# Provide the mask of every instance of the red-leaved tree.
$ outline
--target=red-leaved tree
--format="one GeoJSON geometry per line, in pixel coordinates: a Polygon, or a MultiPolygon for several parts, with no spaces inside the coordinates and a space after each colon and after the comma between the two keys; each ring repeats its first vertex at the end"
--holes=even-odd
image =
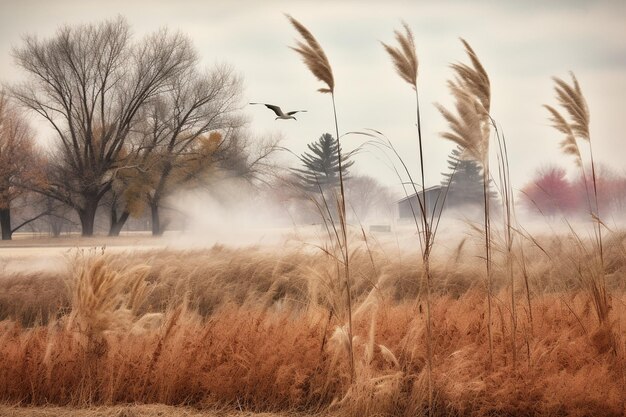
{"type": "MultiPolygon", "coordinates": [[[[622,213],[626,206],[626,178],[607,165],[603,164],[597,163],[595,167],[595,176],[597,196],[591,195],[589,200],[585,199],[581,202],[581,210],[589,212],[594,205],[596,200],[598,207],[593,211],[597,211],[601,217],[615,213],[622,213]]],[[[594,188],[592,178],[586,177],[587,183],[585,189],[585,177],[581,176],[572,184],[581,196],[585,195],[586,189],[593,193],[594,188]]]]}
{"type": "Polygon", "coordinates": [[[578,190],[566,177],[566,172],[563,168],[555,166],[548,166],[537,171],[533,179],[522,190],[522,203],[531,211],[538,212],[546,216],[552,217],[559,214],[571,214],[578,210],[581,204],[582,195],[578,190]]]}

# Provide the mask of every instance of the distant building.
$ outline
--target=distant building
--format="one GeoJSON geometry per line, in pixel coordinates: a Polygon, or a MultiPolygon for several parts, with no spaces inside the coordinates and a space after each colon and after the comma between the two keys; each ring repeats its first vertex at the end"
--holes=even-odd
{"type": "MultiPolygon", "coordinates": [[[[482,210],[484,203],[484,197],[470,191],[462,190],[455,187],[449,187],[439,185],[425,189],[426,203],[426,211],[429,218],[436,217],[445,210],[456,209],[461,209],[463,216],[468,216],[475,215],[473,209],[477,207],[482,210]]],[[[413,215],[421,217],[421,208],[417,195],[423,202],[422,191],[416,193],[397,201],[399,220],[408,219],[413,219],[413,215]]],[[[492,205],[496,202],[497,194],[490,190],[490,201],[492,205]]]]}
{"type": "Polygon", "coordinates": [[[411,219],[414,215],[419,218],[422,214],[420,200],[425,202],[426,208],[426,212],[429,218],[432,217],[433,212],[439,213],[442,208],[447,187],[437,185],[426,189],[424,195],[421,190],[416,194],[410,195],[402,199],[397,202],[400,219],[411,219]]]}

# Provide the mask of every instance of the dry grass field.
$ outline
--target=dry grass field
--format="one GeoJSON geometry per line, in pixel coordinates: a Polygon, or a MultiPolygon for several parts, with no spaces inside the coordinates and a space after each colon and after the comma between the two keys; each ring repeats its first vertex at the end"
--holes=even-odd
{"type": "MultiPolygon", "coordinates": [[[[623,226],[624,182],[595,159],[591,136],[589,107],[574,71],[567,78],[553,77],[554,98],[542,106],[562,152],[575,164],[578,179],[568,180],[564,169],[545,187],[544,175],[521,189],[513,186],[506,131],[517,129],[498,122],[502,108],[492,97],[490,76],[469,41],[460,38],[466,60],[451,59],[447,105],[439,104],[440,95],[421,95],[419,63],[413,31],[407,22],[393,32],[394,42],[380,45],[415,99],[406,125],[414,130],[419,159],[407,156],[407,133],[392,128],[393,140],[380,130],[339,131],[350,124],[343,111],[363,112],[366,106],[336,106],[334,69],[321,43],[305,25],[287,13],[286,17],[297,37],[291,48],[321,86],[334,120],[334,146],[328,139],[325,152],[312,143],[301,157],[278,142],[283,132],[265,136],[258,125],[248,133],[241,80],[226,64],[204,74],[195,67],[202,61],[185,34],[163,30],[132,44],[130,26],[122,16],[100,24],[62,28],[50,41],[26,36],[11,54],[29,77],[8,89],[13,99],[50,122],[59,142],[45,158],[24,152],[25,158],[6,157],[1,206],[2,239],[11,239],[11,203],[34,191],[46,197],[46,211],[31,219],[67,219],[64,213],[77,212],[84,238],[32,239],[16,234],[14,243],[0,243],[0,416],[313,416],[626,416],[626,232],[623,226]],[[387,212],[379,234],[366,233],[356,209],[374,209],[375,186],[365,185],[361,202],[347,186],[354,155],[369,152],[394,172],[406,198],[394,204],[390,193],[375,204],[387,212]],[[443,181],[428,175],[435,148],[422,132],[422,119],[433,119],[419,100],[434,103],[446,126],[438,136],[455,144],[443,181]],[[97,208],[109,210],[111,236],[120,231],[126,219],[142,214],[149,207],[153,238],[132,234],[119,238],[93,238],[97,208]],[[263,189],[276,214],[261,213],[262,202],[241,197],[258,193],[229,180],[245,178],[263,189]],[[207,191],[220,203],[198,203],[199,218],[192,218],[186,197],[207,191]],[[310,216],[294,216],[304,201],[319,214],[320,224],[299,228],[310,216]],[[277,151],[288,151],[299,159],[304,170],[269,159],[277,151]],[[295,224],[285,237],[267,226],[270,217],[295,224]],[[397,228],[395,206],[409,208],[411,220],[397,228]],[[161,236],[167,226],[187,228],[177,236],[161,236]],[[530,217],[531,227],[518,220],[518,206],[530,217]],[[180,222],[164,219],[168,209],[182,216],[180,222]],[[462,228],[448,220],[457,210],[462,228]]],[[[406,113],[361,85],[358,92],[377,96],[372,106],[381,120],[406,113]]],[[[263,54],[264,65],[292,71],[279,55],[263,54]]],[[[526,156],[548,158],[549,150],[524,142],[526,156]]],[[[541,159],[522,161],[510,150],[524,176],[541,159]]],[[[276,105],[264,104],[282,120],[307,109],[283,113],[276,105]]],[[[518,114],[525,127],[540,124],[524,110],[518,114]]],[[[519,129],[514,135],[527,139],[540,134],[519,129]]],[[[260,37],[253,42],[257,53],[270,38],[260,37]]],[[[354,84],[371,85],[382,81],[354,78],[354,84]]],[[[220,13],[221,27],[232,26],[227,13],[220,13]]],[[[532,72],[532,89],[540,88],[539,73],[532,72]]],[[[481,23],[496,19],[481,8],[481,23]]],[[[362,113],[364,124],[381,122],[362,113]]],[[[355,31],[350,49],[360,50],[355,31]]],[[[599,83],[590,79],[596,101],[599,83]]],[[[378,169],[361,168],[377,179],[378,169]]],[[[281,77],[287,92],[293,79],[281,77]]]]}
{"type": "Polygon", "coordinates": [[[75,250],[65,255],[64,267],[48,271],[4,271],[0,277],[0,391],[1,415],[66,415],[105,416],[200,415],[201,410],[220,410],[216,413],[293,413],[347,415],[596,415],[617,416],[625,414],[626,361],[626,233],[607,235],[604,251],[609,312],[601,324],[587,271],[594,255],[584,243],[566,236],[537,238],[526,242],[523,253],[516,252],[514,297],[501,257],[494,256],[493,361],[489,359],[484,268],[479,244],[470,238],[432,253],[432,339],[433,405],[429,409],[425,301],[420,254],[371,241],[356,243],[351,254],[353,339],[355,371],[352,381],[347,357],[346,309],[337,279],[338,260],[326,252],[298,246],[231,248],[220,246],[196,250],[152,249],[139,251],[75,250]],[[510,300],[514,300],[517,311],[514,324],[510,300]]]}
{"type": "Polygon", "coordinates": [[[287,416],[287,414],[267,413],[234,412],[230,411],[214,411],[200,410],[188,407],[179,407],[160,405],[125,405],[121,406],[106,406],[83,408],[61,407],[52,406],[44,407],[34,407],[0,406],[0,416],[7,417],[161,417],[165,416],[178,417],[280,417],[287,416]]]}

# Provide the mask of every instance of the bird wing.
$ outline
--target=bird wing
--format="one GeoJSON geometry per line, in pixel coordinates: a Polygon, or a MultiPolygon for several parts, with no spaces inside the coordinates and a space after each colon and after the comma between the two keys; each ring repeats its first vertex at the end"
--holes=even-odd
{"type": "Polygon", "coordinates": [[[277,116],[284,116],[284,114],[279,106],[274,105],[270,104],[262,103],[249,103],[252,104],[260,104],[264,105],[269,109],[273,111],[277,116]]]}
{"type": "Polygon", "coordinates": [[[307,112],[307,110],[300,110],[296,111],[291,111],[286,114],[289,116],[290,116],[299,112],[307,112]]]}

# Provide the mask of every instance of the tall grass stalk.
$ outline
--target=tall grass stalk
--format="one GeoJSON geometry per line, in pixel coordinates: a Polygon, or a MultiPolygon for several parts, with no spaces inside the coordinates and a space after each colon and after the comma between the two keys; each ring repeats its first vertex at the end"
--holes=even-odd
{"type": "MultiPolygon", "coordinates": [[[[517,346],[516,342],[517,328],[517,312],[515,296],[515,279],[513,267],[513,249],[515,237],[514,230],[518,228],[514,223],[516,219],[515,214],[515,205],[513,192],[510,179],[510,169],[505,136],[500,131],[494,119],[490,117],[491,122],[495,133],[498,145],[498,165],[500,192],[502,201],[503,219],[503,230],[505,246],[505,255],[506,271],[508,275],[511,294],[510,296],[511,308],[511,344],[513,367],[515,370],[517,366],[517,346]]],[[[529,292],[527,292],[528,298],[528,308],[531,309],[530,298],[529,292]]],[[[519,262],[524,262],[523,254],[519,262]]],[[[527,280],[525,288],[529,288],[527,280]]]]}
{"type": "Polygon", "coordinates": [[[475,52],[465,40],[460,39],[471,62],[471,66],[461,63],[452,64],[451,67],[455,73],[455,78],[447,82],[450,91],[455,100],[456,114],[448,110],[440,104],[435,105],[448,123],[450,131],[441,133],[442,138],[450,140],[464,148],[465,157],[471,158],[481,165],[483,172],[485,261],[487,280],[487,303],[489,354],[489,364],[493,365],[492,301],[493,294],[492,269],[492,254],[489,191],[490,176],[489,163],[489,141],[491,121],[490,115],[491,91],[489,77],[475,52]]]}
{"type": "Polygon", "coordinates": [[[419,92],[417,87],[418,63],[413,33],[407,23],[402,22],[404,33],[398,30],[394,31],[397,47],[382,43],[383,47],[389,55],[399,76],[413,88],[415,94],[417,135],[419,151],[421,186],[421,196],[416,191],[416,195],[420,209],[420,216],[423,236],[420,236],[421,242],[423,268],[422,281],[425,281],[427,294],[426,301],[427,357],[428,379],[428,409],[431,414],[433,407],[433,364],[431,294],[430,256],[434,241],[434,236],[432,232],[432,218],[428,219],[428,209],[425,180],[424,158],[419,100],[419,92]]]}
{"type": "Polygon", "coordinates": [[[319,81],[324,83],[326,87],[318,89],[319,92],[331,95],[336,135],[338,142],[337,152],[339,173],[340,191],[337,197],[337,204],[339,211],[339,218],[341,234],[341,238],[338,244],[340,248],[344,269],[344,278],[346,297],[348,336],[348,343],[350,370],[350,381],[353,382],[355,378],[355,371],[353,341],[352,298],[351,292],[349,252],[346,211],[344,182],[340,137],[339,132],[334,90],[334,79],[331,66],[323,49],[309,30],[298,21],[289,15],[285,15],[302,38],[292,49],[299,54],[307,67],[319,81]]]}
{"type": "Polygon", "coordinates": [[[557,77],[553,77],[555,93],[558,103],[570,119],[565,118],[557,109],[549,105],[544,105],[550,114],[549,120],[554,128],[565,135],[560,145],[564,153],[574,156],[576,164],[580,168],[585,188],[585,192],[592,220],[594,225],[595,245],[597,249],[599,264],[596,273],[592,270],[589,277],[589,287],[600,324],[604,324],[607,320],[609,309],[608,295],[606,289],[604,251],[602,233],[603,224],[600,216],[598,200],[597,180],[589,127],[590,117],[588,106],[577,79],[574,73],[570,73],[572,81],[571,85],[557,77]],[[592,193],[589,188],[587,176],[579,146],[578,139],[588,143],[591,171],[592,193]]]}

